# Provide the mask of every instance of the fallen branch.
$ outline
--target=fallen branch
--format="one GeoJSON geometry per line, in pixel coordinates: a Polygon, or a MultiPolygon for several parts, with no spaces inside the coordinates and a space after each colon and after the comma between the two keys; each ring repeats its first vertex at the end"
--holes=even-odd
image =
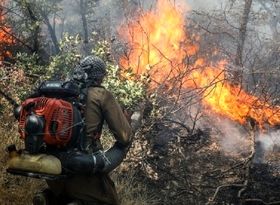
{"type": "Polygon", "coordinates": [[[191,131],[191,129],[184,124],[180,122],[167,118],[162,119],[164,120],[175,124],[177,124],[186,129],[188,132],[189,134],[191,131]]]}
{"type": "Polygon", "coordinates": [[[228,184],[226,185],[222,185],[218,187],[217,188],[213,196],[214,197],[211,197],[209,198],[207,203],[205,204],[209,205],[214,203],[217,196],[221,189],[229,187],[242,187],[243,189],[244,185],[245,184],[228,184]]]}
{"type": "Polygon", "coordinates": [[[5,93],[3,93],[5,92],[0,89],[0,93],[9,103],[15,107],[19,106],[18,105],[18,104],[15,100],[5,93]]]}
{"type": "Polygon", "coordinates": [[[275,205],[278,204],[276,205],[280,204],[280,201],[268,202],[266,202],[260,199],[245,199],[244,202],[259,202],[265,205],[275,205]]]}

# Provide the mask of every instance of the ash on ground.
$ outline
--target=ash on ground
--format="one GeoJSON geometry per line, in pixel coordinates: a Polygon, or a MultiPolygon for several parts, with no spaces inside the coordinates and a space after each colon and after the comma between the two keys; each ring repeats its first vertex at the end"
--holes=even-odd
{"type": "Polygon", "coordinates": [[[132,169],[137,170],[135,174],[135,179],[145,183],[149,191],[154,194],[161,204],[195,204],[262,204],[280,201],[279,156],[280,152],[273,152],[265,156],[265,160],[261,163],[257,163],[252,159],[248,159],[251,153],[248,145],[249,141],[245,139],[242,145],[243,136],[239,138],[239,153],[233,153],[225,152],[224,145],[221,141],[221,136],[217,137],[217,133],[213,127],[202,129],[194,129],[191,133],[187,126],[169,121],[159,121],[155,123],[148,122],[146,126],[141,130],[135,139],[126,161],[123,166],[124,169],[132,169]]]}

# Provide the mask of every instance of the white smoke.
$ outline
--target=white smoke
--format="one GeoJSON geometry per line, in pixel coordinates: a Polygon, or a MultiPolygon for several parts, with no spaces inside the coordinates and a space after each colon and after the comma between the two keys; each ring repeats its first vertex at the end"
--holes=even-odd
{"type": "Polygon", "coordinates": [[[258,136],[257,141],[258,141],[262,144],[263,150],[264,148],[267,152],[271,152],[273,151],[277,148],[280,147],[280,130],[278,130],[268,133],[262,133],[258,136]]]}
{"type": "Polygon", "coordinates": [[[253,146],[255,149],[254,163],[266,163],[266,156],[279,151],[280,145],[280,130],[270,131],[265,132],[267,133],[255,133],[251,134],[241,125],[230,120],[226,119],[215,118],[212,122],[214,127],[215,132],[212,134],[214,138],[216,138],[221,148],[227,155],[236,156],[247,157],[251,153],[253,146]],[[252,135],[256,136],[255,142],[254,140],[252,135]]]}
{"type": "Polygon", "coordinates": [[[225,4],[225,1],[223,0],[187,0],[187,2],[193,9],[198,10],[210,10],[219,8],[224,2],[225,4]]]}
{"type": "Polygon", "coordinates": [[[217,139],[223,151],[227,154],[234,156],[242,156],[246,157],[250,154],[254,145],[255,151],[254,163],[264,163],[266,156],[275,152],[279,151],[280,145],[280,130],[270,131],[265,132],[267,133],[253,133],[256,137],[255,142],[252,135],[241,125],[230,120],[225,119],[221,119],[217,118],[219,119],[213,121],[214,126],[216,130],[216,134],[212,135],[217,139]]]}
{"type": "Polygon", "coordinates": [[[256,153],[254,161],[257,163],[261,163],[265,162],[265,160],[266,156],[272,153],[279,151],[280,143],[280,130],[276,130],[274,131],[269,132],[265,133],[260,133],[257,138],[256,141],[257,146],[256,147],[256,153]]]}
{"type": "Polygon", "coordinates": [[[234,156],[244,156],[244,157],[248,156],[250,152],[253,145],[253,142],[248,131],[244,127],[238,123],[226,118],[222,116],[216,116],[213,112],[205,110],[205,107],[199,104],[194,102],[193,106],[186,106],[184,111],[180,110],[176,115],[176,117],[180,122],[184,122],[187,126],[192,126],[195,120],[195,129],[206,130],[210,130],[210,135],[214,143],[217,143],[219,146],[221,151],[227,155],[234,156]]]}
{"type": "Polygon", "coordinates": [[[249,134],[244,128],[237,123],[225,118],[216,117],[212,117],[212,121],[213,127],[213,136],[218,142],[225,154],[235,156],[246,156],[249,152],[250,154],[250,148],[252,145],[252,139],[250,139],[250,135],[249,134]]]}

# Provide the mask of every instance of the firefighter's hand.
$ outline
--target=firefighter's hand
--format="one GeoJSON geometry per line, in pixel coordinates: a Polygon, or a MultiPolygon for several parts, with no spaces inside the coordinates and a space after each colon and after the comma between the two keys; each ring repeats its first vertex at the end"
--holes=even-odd
{"type": "Polygon", "coordinates": [[[124,109],[123,110],[124,115],[129,123],[130,125],[131,123],[131,117],[133,113],[131,111],[124,109]]]}

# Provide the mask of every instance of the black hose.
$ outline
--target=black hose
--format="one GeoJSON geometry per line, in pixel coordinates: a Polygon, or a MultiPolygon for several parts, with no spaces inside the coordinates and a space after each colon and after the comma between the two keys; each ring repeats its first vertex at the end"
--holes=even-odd
{"type": "Polygon", "coordinates": [[[127,151],[127,147],[125,147],[119,144],[120,143],[115,143],[115,145],[109,149],[109,150],[105,152],[105,157],[106,157],[104,169],[103,167],[102,172],[108,173],[115,169],[116,167],[120,165],[121,161],[122,162],[126,155],[127,151]]]}

